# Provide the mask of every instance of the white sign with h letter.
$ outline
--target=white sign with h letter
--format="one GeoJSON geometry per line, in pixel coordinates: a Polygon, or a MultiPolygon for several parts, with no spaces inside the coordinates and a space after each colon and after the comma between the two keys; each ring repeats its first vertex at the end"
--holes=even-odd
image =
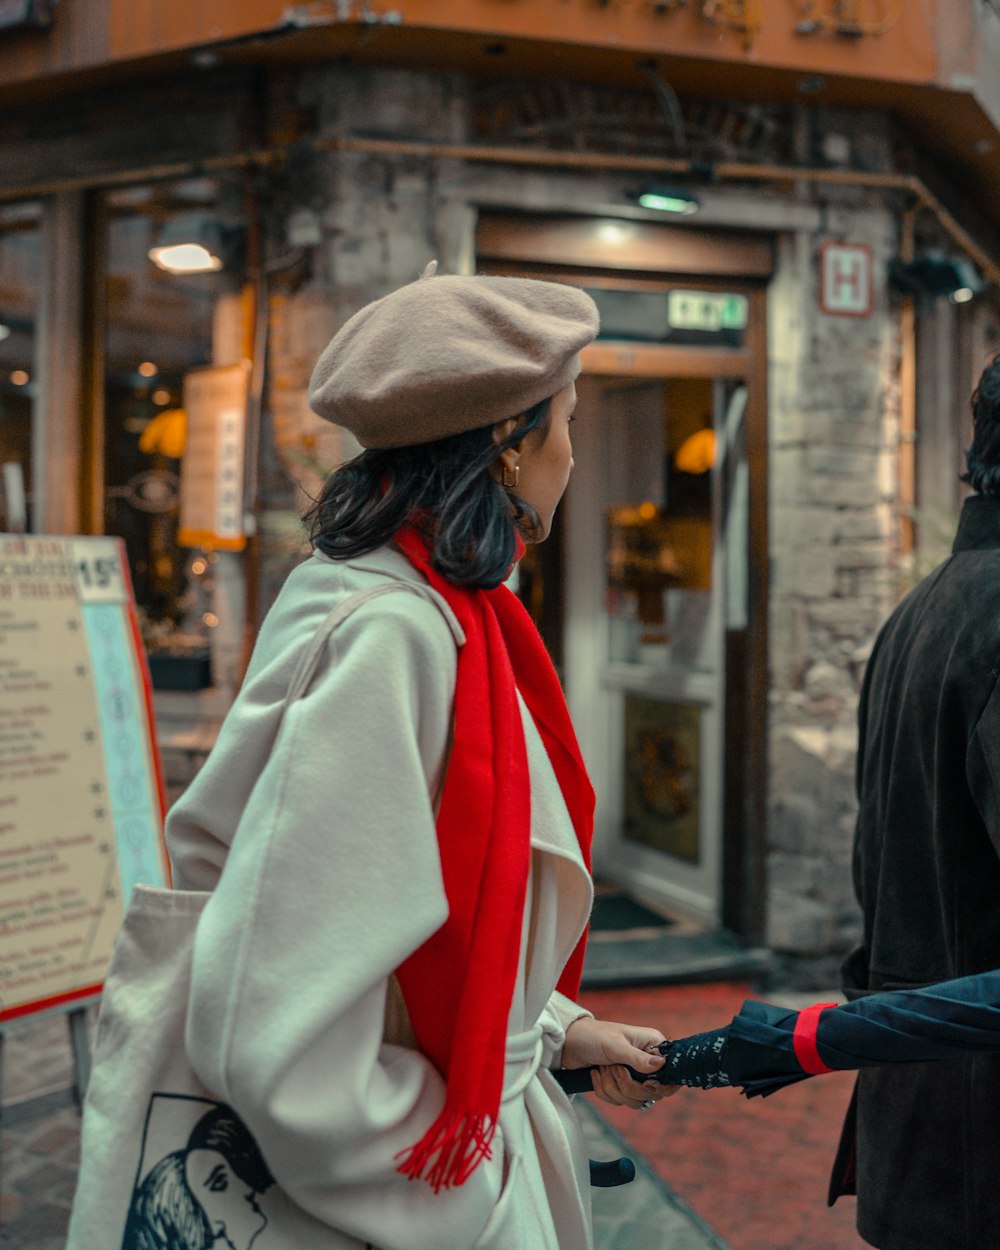
{"type": "Polygon", "coordinates": [[[829,314],[862,317],[871,316],[873,301],[873,257],[871,247],[865,244],[853,244],[827,241],[821,244],[819,254],[819,298],[822,311],[829,314]]]}

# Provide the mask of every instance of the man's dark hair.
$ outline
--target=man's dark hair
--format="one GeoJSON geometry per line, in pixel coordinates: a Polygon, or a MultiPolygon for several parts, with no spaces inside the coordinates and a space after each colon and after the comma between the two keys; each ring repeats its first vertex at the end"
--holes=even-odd
{"type": "Polygon", "coordinates": [[[540,520],[530,504],[498,483],[489,469],[502,451],[519,443],[530,431],[546,429],[551,401],[547,398],[527,411],[507,438],[494,442],[492,425],[426,443],[383,450],[369,449],[336,470],[325,483],[318,500],[304,516],[313,545],[330,558],[344,560],[364,555],[389,542],[399,529],[409,523],[417,524],[430,546],[432,567],[453,583],[490,589],[503,582],[515,557],[517,526],[529,533],[539,528],[540,520]]]}
{"type": "Polygon", "coordinates": [[[996,355],[983,372],[971,400],[973,419],[973,440],[966,454],[967,472],[959,478],[981,494],[1000,498],[1000,355],[996,355]]]}

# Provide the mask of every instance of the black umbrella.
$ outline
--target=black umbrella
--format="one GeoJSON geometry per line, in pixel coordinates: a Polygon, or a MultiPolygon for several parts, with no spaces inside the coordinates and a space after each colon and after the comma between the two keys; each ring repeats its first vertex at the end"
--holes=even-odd
{"type": "MultiPolygon", "coordinates": [[[[668,1061],[652,1076],[633,1072],[636,1080],[710,1088],[736,1085],[749,1097],[766,1096],[787,1085],[821,1073],[908,1062],[922,1062],[965,1057],[978,1052],[1000,1052],[1000,971],[990,971],[920,988],[876,992],[846,1004],[817,1004],[799,1012],[756,1000],[746,1000],[739,1013],[726,1027],[665,1043],[660,1047],[668,1061]]],[[[567,1092],[588,1092],[592,1087],[588,1068],[556,1072],[556,1078],[567,1092]]]]}

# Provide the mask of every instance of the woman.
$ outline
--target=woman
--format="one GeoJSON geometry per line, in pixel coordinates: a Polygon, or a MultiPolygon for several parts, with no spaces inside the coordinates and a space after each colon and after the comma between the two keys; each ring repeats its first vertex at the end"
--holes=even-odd
{"type": "Polygon", "coordinates": [[[201,1117],[190,1134],[186,1148],[172,1152],[157,1162],[135,1189],[122,1242],[122,1250],[209,1250],[218,1245],[233,1250],[250,1250],[268,1223],[257,1199],[273,1185],[273,1179],[257,1147],[239,1119],[227,1107],[217,1106],[201,1117]]]}
{"type": "Polygon", "coordinates": [[[628,1075],[660,1068],[660,1031],[595,1020],[574,1002],[592,896],[587,863],[594,801],[555,673],[528,616],[503,583],[525,542],[544,540],[573,466],[570,435],[580,351],[597,333],[597,309],[585,293],[559,284],[512,278],[433,276],[433,265],[422,279],[365,308],[342,327],[317,363],[310,395],[317,413],[351,430],[367,450],[331,476],[309,518],[316,552],[291,576],[262,628],[247,678],[205,767],[170,815],[167,834],[178,887],[213,891],[197,933],[187,1038],[191,1063],[207,1086],[239,1111],[283,1190],[342,1237],[331,1244],[398,1250],[586,1250],[592,1243],[586,1154],[574,1113],[551,1070],[597,1064],[592,1088],[608,1102],[638,1107],[669,1092],[628,1075]],[[295,663],[329,610],[363,591],[403,587],[362,605],[335,631],[309,694],[292,706],[278,734],[278,712],[295,663]]]}

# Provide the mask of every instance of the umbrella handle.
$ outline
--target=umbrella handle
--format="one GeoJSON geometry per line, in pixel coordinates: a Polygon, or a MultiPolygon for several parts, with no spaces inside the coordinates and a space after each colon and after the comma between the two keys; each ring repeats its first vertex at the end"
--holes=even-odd
{"type": "Polygon", "coordinates": [[[593,1160],[589,1160],[590,1184],[594,1187],[615,1187],[630,1183],[635,1179],[636,1169],[633,1161],[625,1156],[617,1159],[603,1162],[593,1160]]]}
{"type": "MultiPolygon", "coordinates": [[[[598,1065],[592,1065],[587,1067],[572,1069],[553,1069],[552,1074],[566,1094],[593,1093],[591,1074],[598,1065]]],[[[642,1074],[629,1066],[628,1071],[632,1078],[640,1083],[650,1080],[656,1080],[658,1073],[648,1074],[642,1074]]]]}

